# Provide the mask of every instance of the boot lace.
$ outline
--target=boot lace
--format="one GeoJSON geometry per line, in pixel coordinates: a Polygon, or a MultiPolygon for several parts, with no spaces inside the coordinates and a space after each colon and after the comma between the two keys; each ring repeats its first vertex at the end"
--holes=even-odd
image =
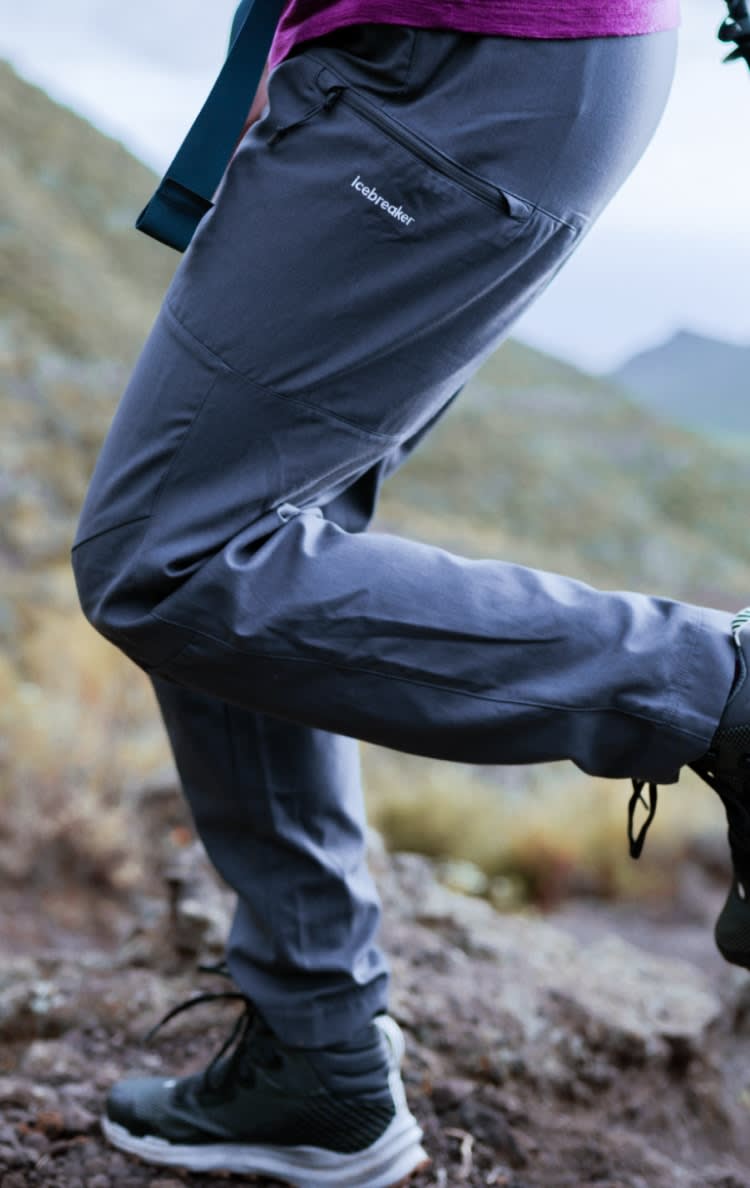
{"type": "MultiPolygon", "coordinates": [[[[220,991],[199,994],[179,1004],[167,1012],[146,1034],[144,1042],[149,1043],[162,1026],[181,1013],[204,1003],[220,1001],[241,1001],[244,1007],[227,1038],[198,1078],[199,1091],[215,1092],[223,1089],[236,1079],[249,1083],[253,1082],[253,1064],[269,1069],[279,1064],[276,1040],[272,1033],[265,1029],[260,1015],[250,1000],[241,991],[220,991]]],[[[231,975],[225,961],[213,965],[199,964],[198,971],[215,974],[231,979],[231,975]]]]}
{"type": "Polygon", "coordinates": [[[647,781],[638,779],[631,779],[634,791],[630,798],[628,806],[628,835],[630,856],[635,859],[639,858],[644,844],[647,831],[654,817],[656,809],[658,785],[652,782],[648,782],[649,798],[648,807],[642,796],[642,791],[647,781]],[[648,808],[648,816],[636,837],[633,836],[633,825],[636,806],[639,802],[648,808]]]}
{"type": "MultiPolygon", "coordinates": [[[[728,838],[740,899],[747,899],[750,886],[750,755],[743,756],[744,774],[735,783],[719,777],[716,769],[718,753],[712,748],[700,759],[688,764],[720,797],[725,807],[728,824],[728,838]]],[[[641,793],[647,781],[632,779],[634,791],[629,801],[628,824],[628,836],[630,848],[630,856],[636,859],[640,856],[648,828],[655,814],[657,802],[657,785],[649,781],[649,806],[643,799],[641,793]],[[636,806],[639,801],[649,809],[649,814],[636,837],[633,836],[633,820],[636,806]]]]}

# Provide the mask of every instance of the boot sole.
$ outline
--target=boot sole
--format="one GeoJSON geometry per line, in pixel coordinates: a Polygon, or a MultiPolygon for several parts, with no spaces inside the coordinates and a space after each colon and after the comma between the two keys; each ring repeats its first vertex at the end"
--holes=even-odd
{"type": "Polygon", "coordinates": [[[100,1125],[108,1142],[119,1149],[151,1163],[201,1172],[223,1171],[244,1174],[267,1175],[284,1181],[293,1188],[396,1188],[407,1183],[412,1176],[430,1165],[431,1160],[421,1145],[422,1131],[412,1114],[403,1114],[394,1118],[379,1139],[361,1152],[344,1154],[309,1146],[285,1147],[266,1144],[216,1143],[198,1145],[176,1144],[154,1136],[134,1136],[124,1127],[103,1115],[100,1125]]]}

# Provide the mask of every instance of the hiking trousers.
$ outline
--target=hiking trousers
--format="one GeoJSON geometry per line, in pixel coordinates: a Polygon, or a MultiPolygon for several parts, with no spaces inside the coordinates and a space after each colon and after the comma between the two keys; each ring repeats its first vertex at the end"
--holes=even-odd
{"type": "Polygon", "coordinates": [[[563,264],[645,151],[662,114],[673,79],[677,34],[548,41],[361,23],[301,44],[269,75],[267,108],[243,139],[171,283],[116,411],[82,509],[71,556],[80,600],[87,618],[151,677],[197,829],[214,864],[239,897],[226,954],[234,979],[286,1043],[316,1046],[337,1042],[387,1005],[390,966],[377,940],[381,906],[367,866],[357,739],[424,756],[481,764],[523,764],[568,759],[590,775],[674,782],[682,765],[706,752],[735,672],[728,613],[626,591],[601,591],[568,577],[496,559],[472,560],[393,534],[367,531],[381,482],[404,460],[563,264]]]}

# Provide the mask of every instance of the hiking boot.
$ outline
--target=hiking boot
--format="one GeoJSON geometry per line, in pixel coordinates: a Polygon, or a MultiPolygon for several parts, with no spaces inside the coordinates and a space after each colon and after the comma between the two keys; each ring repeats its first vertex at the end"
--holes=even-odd
{"type": "Polygon", "coordinates": [[[320,1050],[286,1046],[270,1029],[248,999],[240,993],[202,994],[175,1007],[149,1032],[149,1037],[174,1015],[197,1004],[218,999],[240,999],[245,1006],[226,1042],[203,1072],[176,1078],[145,1077],[121,1080],[110,1090],[101,1124],[105,1136],[114,1146],[152,1163],[203,1172],[221,1171],[266,1175],[300,1188],[394,1188],[430,1162],[421,1145],[422,1131],[408,1108],[399,1069],[404,1047],[402,1032],[391,1016],[380,1014],[347,1041],[320,1050]]]}
{"type": "MultiPolygon", "coordinates": [[[[729,962],[750,969],[750,606],[737,613],[732,623],[732,631],[737,649],[738,673],[707,754],[687,765],[716,791],[723,801],[728,821],[728,837],[733,869],[732,883],[714,929],[715,942],[723,957],[729,962]]],[[[651,799],[649,816],[636,840],[632,836],[632,813],[645,781],[633,780],[634,792],[630,802],[629,833],[632,857],[639,856],[648,825],[653,817],[656,805],[656,785],[649,784],[651,799]]]]}

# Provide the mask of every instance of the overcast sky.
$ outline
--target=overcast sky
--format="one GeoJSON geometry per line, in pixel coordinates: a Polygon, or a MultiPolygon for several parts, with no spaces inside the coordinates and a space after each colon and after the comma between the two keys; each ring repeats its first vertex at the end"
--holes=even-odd
{"type": "MultiPolygon", "coordinates": [[[[720,64],[725,48],[715,36],[727,8],[722,0],[684,0],[677,73],[667,111],[655,136],[636,169],[552,285],[515,327],[515,335],[592,370],[606,370],[683,327],[750,345],[750,151],[750,73],[743,63],[720,64]]],[[[95,0],[36,0],[29,3],[0,0],[0,52],[19,72],[123,142],[159,172],[167,166],[207,94],[224,57],[235,2],[220,0],[133,0],[114,6],[95,0]]]]}

